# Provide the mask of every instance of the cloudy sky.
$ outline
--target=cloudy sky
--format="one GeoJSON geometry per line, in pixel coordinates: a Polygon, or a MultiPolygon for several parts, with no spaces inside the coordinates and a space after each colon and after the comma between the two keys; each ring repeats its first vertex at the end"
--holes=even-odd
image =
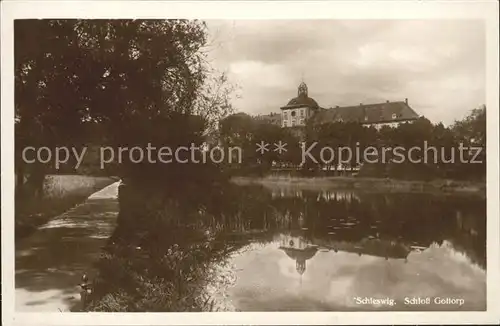
{"type": "Polygon", "coordinates": [[[297,87],[303,78],[309,88],[309,94],[323,107],[351,105],[403,100],[407,97],[411,107],[434,122],[452,123],[456,119],[461,119],[472,109],[485,103],[485,39],[484,26],[480,21],[450,20],[278,20],[271,21],[253,20],[223,21],[207,21],[211,37],[211,43],[208,50],[211,62],[217,69],[227,72],[231,82],[237,85],[239,98],[233,101],[237,110],[253,114],[276,112],[297,94],[297,87]]]}

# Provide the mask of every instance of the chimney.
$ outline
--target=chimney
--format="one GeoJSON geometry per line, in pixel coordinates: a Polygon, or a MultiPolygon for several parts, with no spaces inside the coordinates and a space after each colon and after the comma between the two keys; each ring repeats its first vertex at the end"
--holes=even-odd
{"type": "Polygon", "coordinates": [[[359,105],[362,106],[364,104],[360,103],[359,105]]]}
{"type": "Polygon", "coordinates": [[[337,105],[336,108],[339,108],[341,106],[337,105]]]}
{"type": "Polygon", "coordinates": [[[405,102],[408,106],[408,98],[405,98],[405,102]]]}
{"type": "Polygon", "coordinates": [[[386,100],[386,103],[389,103],[389,100],[386,100]]]}

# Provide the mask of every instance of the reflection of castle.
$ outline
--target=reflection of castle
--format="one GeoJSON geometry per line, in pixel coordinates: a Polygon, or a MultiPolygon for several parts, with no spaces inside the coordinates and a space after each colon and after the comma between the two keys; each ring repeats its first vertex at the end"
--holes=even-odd
{"type": "MultiPolygon", "coordinates": [[[[317,192],[317,196],[316,200],[318,201],[321,199],[328,202],[331,201],[343,201],[349,203],[355,200],[360,202],[360,199],[355,192],[346,190],[323,190],[317,192]]],[[[302,189],[298,189],[291,187],[283,187],[279,188],[272,188],[271,191],[272,198],[304,198],[304,192],[302,189]]]]}
{"type": "Polygon", "coordinates": [[[379,257],[383,257],[386,259],[407,259],[407,257],[412,250],[412,248],[400,242],[378,239],[363,238],[359,241],[339,241],[324,239],[314,239],[314,243],[323,248],[337,252],[340,251],[358,254],[359,256],[364,255],[379,257]]]}
{"type": "Polygon", "coordinates": [[[280,246],[279,248],[283,250],[290,258],[296,261],[296,269],[299,274],[303,275],[306,269],[306,261],[310,259],[315,255],[318,250],[316,246],[310,244],[307,240],[302,237],[280,234],[279,238],[280,246]]]}
{"type": "Polygon", "coordinates": [[[403,259],[406,261],[408,254],[413,250],[401,243],[397,243],[392,241],[386,241],[378,239],[365,239],[355,242],[339,241],[316,238],[309,240],[301,236],[293,236],[289,234],[280,234],[276,239],[279,243],[279,248],[285,252],[287,256],[296,261],[296,267],[297,271],[301,276],[306,270],[306,261],[315,256],[319,249],[333,250],[335,252],[341,251],[358,254],[360,256],[365,255],[395,259],[403,259]]]}

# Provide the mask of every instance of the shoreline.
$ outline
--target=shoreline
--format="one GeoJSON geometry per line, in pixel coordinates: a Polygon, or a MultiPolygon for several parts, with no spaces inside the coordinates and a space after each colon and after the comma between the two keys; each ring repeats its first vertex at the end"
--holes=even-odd
{"type": "Polygon", "coordinates": [[[269,187],[299,187],[311,190],[320,188],[339,189],[354,189],[358,190],[400,192],[424,192],[448,194],[464,194],[486,196],[486,183],[454,180],[435,180],[431,181],[405,180],[378,178],[356,177],[290,177],[278,176],[256,177],[239,177],[231,177],[231,182],[240,186],[251,185],[261,185],[269,187]]]}

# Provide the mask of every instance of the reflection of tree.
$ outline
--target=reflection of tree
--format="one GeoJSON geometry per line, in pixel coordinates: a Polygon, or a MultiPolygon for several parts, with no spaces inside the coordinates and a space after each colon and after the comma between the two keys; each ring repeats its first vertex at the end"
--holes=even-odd
{"type": "MultiPolygon", "coordinates": [[[[226,218],[246,221],[241,229],[252,230],[265,230],[269,232],[300,230],[308,239],[325,244],[329,242],[359,244],[364,247],[363,253],[402,258],[406,256],[412,246],[427,247],[435,242],[441,243],[445,240],[449,240],[459,248],[468,248],[464,252],[469,256],[485,257],[485,216],[484,201],[480,199],[417,193],[357,193],[336,190],[324,191],[279,189],[273,192],[260,187],[235,187],[231,192],[233,196],[232,214],[223,214],[226,218]],[[457,227],[457,211],[467,212],[465,220],[461,222],[462,227],[457,227]]],[[[345,247],[339,250],[352,250],[345,247]]],[[[230,232],[231,228],[224,229],[230,232]]]]}
{"type": "Polygon", "coordinates": [[[486,204],[476,205],[469,204],[468,206],[463,205],[457,209],[455,217],[456,225],[448,239],[453,245],[454,249],[463,253],[473,262],[485,269],[486,267],[486,246],[485,242],[486,224],[486,219],[477,219],[476,215],[478,211],[485,215],[486,213],[486,204]]]}

